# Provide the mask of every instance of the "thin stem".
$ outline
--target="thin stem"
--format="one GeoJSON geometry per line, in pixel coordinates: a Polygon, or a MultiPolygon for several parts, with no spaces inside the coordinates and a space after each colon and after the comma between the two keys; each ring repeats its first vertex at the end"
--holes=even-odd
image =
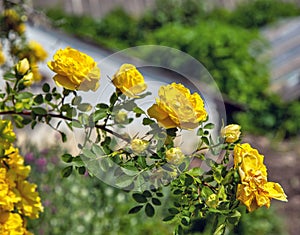
{"type": "MultiPolygon", "coordinates": [[[[95,125],[95,127],[113,135],[129,143],[130,143],[130,139],[112,130],[105,127],[105,125],[95,125]]],[[[57,118],[65,120],[70,121],[78,122],[78,120],[64,116],[65,115],[54,113],[48,113],[43,115],[38,115],[41,116],[45,117],[49,116],[53,118],[57,118]]],[[[10,110],[12,111],[2,111],[1,110],[0,115],[11,115],[15,114],[20,115],[31,116],[32,112],[27,110],[26,110],[19,112],[14,111],[10,110]]]]}

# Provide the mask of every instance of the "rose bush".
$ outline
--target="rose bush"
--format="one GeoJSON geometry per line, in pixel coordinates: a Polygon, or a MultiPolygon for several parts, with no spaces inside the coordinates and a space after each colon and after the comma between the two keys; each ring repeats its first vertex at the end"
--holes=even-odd
{"type": "MultiPolygon", "coordinates": [[[[5,87],[0,92],[0,115],[10,120],[0,120],[0,228],[1,234],[28,234],[26,227],[26,218],[33,219],[38,217],[43,208],[36,185],[28,181],[30,167],[24,165],[24,160],[13,143],[16,137],[12,130],[11,121],[20,129],[29,124],[33,130],[38,124],[45,124],[58,132],[65,143],[69,139],[61,125],[63,121],[70,130],[77,128],[82,131],[84,139],[78,143],[78,154],[65,153],[61,157],[67,166],[60,172],[63,177],[69,177],[75,170],[80,174],[108,178],[113,185],[130,192],[137,205],[130,209],[129,214],[134,214],[143,210],[148,217],[153,217],[157,206],[161,206],[166,190],[174,197],[174,203],[166,205],[168,214],[162,220],[174,224],[174,234],[184,234],[184,229],[189,229],[194,218],[213,218],[211,229],[207,230],[209,234],[225,234],[229,226],[236,226],[241,215],[238,209],[244,204],[250,213],[261,206],[269,207],[271,199],[286,201],[286,196],[279,183],[267,182],[267,169],[260,154],[248,144],[241,144],[239,125],[226,126],[218,139],[213,137],[214,124],[210,123],[203,99],[197,92],[192,94],[188,88],[181,84],[173,83],[161,86],[158,91],[158,98],[150,101],[154,104],[146,111],[137,104],[137,100],[142,101],[150,95],[142,73],[132,64],[123,64],[111,79],[115,89],[107,103],[98,103],[94,106],[83,99],[77,90],[88,91],[96,91],[99,86],[100,70],[93,58],[71,47],[59,49],[48,63],[49,68],[56,73],[53,78],[56,84],[62,87],[62,92],[44,81],[39,92],[33,93],[30,87],[34,60],[15,52],[28,49],[28,43],[22,42],[20,48],[18,40],[8,40],[8,34],[20,35],[13,26],[4,35],[4,40],[11,50],[14,65],[7,68],[4,74],[5,87]],[[177,140],[183,129],[195,133],[196,148],[187,154],[180,146],[177,140]],[[137,132],[133,134],[127,130],[133,121],[139,122],[147,131],[143,133],[137,132]],[[196,159],[200,164],[195,166],[190,163],[196,159]],[[201,163],[205,163],[209,170],[203,170],[201,163]]],[[[37,58],[42,59],[44,55],[38,49],[35,53],[37,58]]],[[[16,24],[22,23],[18,18],[12,17],[16,24]]],[[[45,161],[38,163],[44,166],[45,161]]]]}

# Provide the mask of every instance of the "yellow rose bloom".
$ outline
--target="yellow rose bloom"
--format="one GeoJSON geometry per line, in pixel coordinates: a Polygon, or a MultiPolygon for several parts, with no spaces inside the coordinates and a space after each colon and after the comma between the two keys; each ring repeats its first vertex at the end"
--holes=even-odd
{"type": "Polygon", "coordinates": [[[171,148],[166,151],[166,158],[167,162],[171,163],[175,165],[178,165],[182,163],[185,157],[185,155],[184,155],[179,147],[173,147],[175,148],[171,148]]]}
{"type": "Polygon", "coordinates": [[[48,54],[44,49],[41,44],[35,41],[31,41],[33,40],[29,41],[28,46],[31,51],[31,57],[34,57],[34,61],[36,62],[40,61],[44,61],[46,58],[47,60],[48,54]]]}
{"type": "Polygon", "coordinates": [[[132,150],[134,154],[140,154],[146,150],[149,144],[149,142],[148,141],[136,138],[132,140],[130,144],[132,150]]]}
{"type": "Polygon", "coordinates": [[[287,197],[284,192],[281,186],[277,183],[267,181],[267,171],[266,167],[263,162],[264,156],[259,154],[257,150],[252,148],[249,144],[239,144],[235,146],[234,151],[234,165],[239,171],[241,182],[237,188],[237,199],[241,201],[247,208],[251,212],[258,208],[263,206],[270,207],[270,202],[272,198],[283,201],[287,201],[287,197]]]}
{"type": "Polygon", "coordinates": [[[0,120],[0,151],[4,149],[9,149],[11,145],[14,141],[16,137],[14,132],[13,131],[12,123],[10,121],[6,120],[0,120]]]}
{"type": "Polygon", "coordinates": [[[11,172],[16,175],[15,181],[17,177],[19,178],[23,178],[23,179],[27,178],[29,174],[31,169],[30,166],[25,166],[24,163],[24,159],[19,153],[19,149],[17,148],[12,147],[4,153],[9,157],[9,158],[5,160],[6,163],[9,167],[9,174],[13,174],[11,172]]]}
{"type": "Polygon", "coordinates": [[[125,95],[132,98],[138,98],[138,94],[142,93],[147,87],[147,86],[144,81],[144,78],[141,73],[137,70],[135,66],[131,64],[123,64],[115,74],[113,75],[112,82],[116,87],[118,89],[125,95]]]}
{"type": "Polygon", "coordinates": [[[24,34],[26,30],[26,25],[24,23],[20,23],[16,28],[16,31],[20,34],[24,34]]]}
{"type": "Polygon", "coordinates": [[[239,125],[235,124],[231,124],[226,126],[221,130],[221,134],[224,139],[225,137],[225,142],[229,143],[233,143],[239,140],[239,138],[241,133],[240,131],[241,127],[239,125]]]}
{"type": "Polygon", "coordinates": [[[160,125],[166,128],[170,128],[179,127],[183,129],[193,129],[200,125],[198,124],[207,119],[207,113],[204,107],[204,103],[202,99],[198,93],[191,94],[189,89],[188,89],[181,84],[172,83],[172,84],[160,87],[158,95],[159,95],[159,99],[156,99],[156,104],[152,105],[148,110],[149,116],[156,119],[160,125]]]}
{"type": "Polygon", "coordinates": [[[70,90],[81,90],[86,91],[91,90],[96,91],[99,86],[100,70],[97,65],[93,58],[73,48],[67,47],[68,48],[58,50],[53,57],[54,60],[48,62],[48,67],[53,71],[57,73],[53,78],[55,80],[56,84],[70,90]]]}
{"type": "Polygon", "coordinates": [[[12,191],[15,185],[14,181],[11,180],[7,173],[7,170],[4,168],[0,168],[0,208],[10,211],[14,210],[14,205],[22,199],[19,197],[12,191]]]}
{"type": "Polygon", "coordinates": [[[34,184],[27,182],[29,181],[23,180],[22,179],[17,181],[17,189],[22,200],[18,203],[17,207],[23,215],[27,216],[30,218],[34,219],[39,217],[39,213],[43,211],[43,207],[38,193],[36,190],[37,186],[34,184]]]}
{"type": "Polygon", "coordinates": [[[20,215],[16,213],[12,213],[7,211],[0,210],[0,234],[3,235],[25,235],[23,234],[27,231],[26,230],[24,227],[24,222],[20,215]]]}

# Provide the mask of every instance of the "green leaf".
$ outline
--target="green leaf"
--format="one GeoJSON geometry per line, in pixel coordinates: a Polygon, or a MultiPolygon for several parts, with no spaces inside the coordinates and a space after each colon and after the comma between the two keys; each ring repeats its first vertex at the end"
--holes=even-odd
{"type": "Polygon", "coordinates": [[[61,157],[64,162],[68,163],[72,162],[73,156],[70,154],[66,153],[67,154],[63,154],[61,157]]]}
{"type": "Polygon", "coordinates": [[[202,128],[207,129],[213,129],[215,125],[213,123],[209,123],[207,124],[202,128]]]}
{"type": "Polygon", "coordinates": [[[197,177],[203,174],[203,170],[199,167],[195,167],[191,169],[186,173],[192,176],[197,177]]]}
{"type": "Polygon", "coordinates": [[[170,214],[175,215],[179,213],[180,211],[178,209],[174,208],[169,208],[168,210],[170,214]]]}
{"type": "Polygon", "coordinates": [[[52,94],[49,93],[45,95],[45,100],[49,102],[52,100],[52,94]]]}
{"type": "Polygon", "coordinates": [[[145,113],[142,109],[138,107],[134,107],[133,110],[134,113],[139,114],[144,114],[145,113]]]}
{"type": "Polygon", "coordinates": [[[204,198],[208,198],[212,193],[213,195],[213,192],[209,187],[205,186],[201,189],[200,195],[204,198]]]}
{"type": "Polygon", "coordinates": [[[144,156],[138,156],[137,161],[137,162],[143,169],[147,167],[147,165],[146,160],[144,156]]]}
{"type": "Polygon", "coordinates": [[[27,125],[30,123],[31,123],[32,119],[25,118],[22,120],[22,124],[27,125]]]}
{"type": "Polygon", "coordinates": [[[184,176],[186,176],[185,179],[185,186],[188,186],[193,184],[194,182],[194,181],[193,177],[187,174],[184,176]]]}
{"type": "Polygon", "coordinates": [[[185,226],[189,226],[190,222],[190,218],[188,217],[183,217],[181,220],[181,224],[185,226]]]}
{"type": "Polygon", "coordinates": [[[26,99],[33,97],[33,94],[29,92],[21,92],[17,94],[16,94],[15,98],[19,100],[26,99]]]}
{"type": "Polygon", "coordinates": [[[73,170],[73,166],[68,166],[64,168],[61,172],[62,177],[64,177],[65,178],[70,176],[73,170]]]}
{"type": "Polygon", "coordinates": [[[74,157],[72,161],[73,165],[77,167],[81,167],[85,166],[85,165],[80,156],[75,156],[77,157],[74,157]]]}
{"type": "Polygon", "coordinates": [[[85,112],[87,112],[91,110],[92,109],[92,105],[88,103],[82,103],[77,106],[77,107],[80,111],[85,112]]]}
{"type": "Polygon", "coordinates": [[[106,155],[105,154],[100,146],[96,144],[93,144],[92,147],[93,154],[94,152],[96,156],[99,157],[106,155]]]}
{"type": "Polygon", "coordinates": [[[217,229],[214,231],[213,235],[223,235],[226,227],[225,224],[220,224],[222,225],[219,225],[217,229]]]}
{"type": "Polygon", "coordinates": [[[143,125],[149,125],[155,123],[155,121],[151,119],[147,118],[144,118],[142,122],[143,125]]]}
{"type": "Polygon", "coordinates": [[[75,120],[71,122],[71,126],[77,128],[82,128],[82,125],[79,121],[75,120]]]}
{"type": "Polygon", "coordinates": [[[140,206],[136,206],[130,209],[128,213],[130,214],[134,214],[140,211],[143,207],[143,205],[138,205],[140,206]]]}
{"type": "Polygon", "coordinates": [[[201,140],[207,145],[209,145],[209,141],[207,137],[203,136],[202,135],[201,140]]]}
{"type": "Polygon", "coordinates": [[[237,210],[236,210],[230,214],[227,219],[229,223],[234,224],[232,225],[237,225],[240,219],[241,215],[241,213],[237,210]]]}
{"type": "Polygon", "coordinates": [[[72,103],[71,101],[72,105],[79,105],[81,103],[82,99],[82,97],[80,96],[76,96],[72,99],[72,103]]]}
{"type": "Polygon", "coordinates": [[[77,168],[79,174],[82,175],[84,175],[86,172],[86,168],[83,166],[79,167],[78,166],[78,170],[77,168]]]}
{"type": "Polygon", "coordinates": [[[118,95],[115,93],[114,92],[110,98],[110,103],[111,105],[115,104],[115,103],[118,99],[118,95]]]}
{"type": "Polygon", "coordinates": [[[175,215],[170,215],[166,217],[162,220],[165,222],[170,221],[174,219],[175,215]]]}
{"type": "Polygon", "coordinates": [[[107,104],[103,103],[100,103],[96,105],[96,108],[101,109],[109,109],[109,106],[107,104]]]}
{"type": "Polygon", "coordinates": [[[124,174],[120,176],[116,179],[116,186],[121,188],[125,188],[131,185],[133,181],[133,178],[124,174]]]}
{"type": "Polygon", "coordinates": [[[131,176],[135,176],[139,174],[139,172],[133,167],[131,167],[125,166],[122,168],[122,170],[126,175],[131,176]],[[127,168],[125,168],[126,167],[127,167],[127,168]],[[127,169],[128,168],[130,168],[128,169],[127,169]]]}
{"type": "Polygon", "coordinates": [[[142,194],[138,193],[134,193],[132,196],[135,201],[139,203],[146,203],[147,202],[147,198],[142,194]]]}
{"type": "Polygon", "coordinates": [[[38,95],[34,98],[34,102],[37,104],[42,104],[44,100],[42,95],[40,94],[38,95]]]}
{"type": "Polygon", "coordinates": [[[40,107],[34,107],[33,109],[32,107],[32,112],[38,115],[47,115],[47,112],[44,108],[40,107]]]}
{"type": "Polygon", "coordinates": [[[162,204],[160,200],[157,198],[152,198],[152,202],[154,205],[158,205],[157,206],[162,204]]]}
{"type": "Polygon", "coordinates": [[[152,197],[152,195],[150,191],[146,190],[143,192],[143,195],[146,197],[152,197]]]}
{"type": "Polygon", "coordinates": [[[175,195],[178,195],[182,193],[183,192],[179,189],[177,189],[173,191],[174,196],[175,195]]]}
{"type": "Polygon", "coordinates": [[[98,110],[94,113],[93,117],[93,121],[96,122],[99,120],[103,119],[103,118],[107,117],[107,113],[106,110],[98,110]]]}
{"type": "Polygon", "coordinates": [[[87,158],[95,158],[96,157],[94,153],[89,149],[88,148],[84,148],[82,151],[83,155],[87,158]]]}
{"type": "Polygon", "coordinates": [[[48,83],[44,83],[43,87],[42,88],[43,91],[45,92],[49,92],[50,90],[50,85],[48,83]]]}
{"type": "Polygon", "coordinates": [[[62,143],[63,141],[64,143],[67,141],[67,137],[65,133],[60,131],[59,133],[60,133],[62,139],[62,143]]]}
{"type": "Polygon", "coordinates": [[[147,203],[145,207],[145,212],[148,217],[153,217],[155,213],[155,210],[153,206],[149,203],[147,203]]]}

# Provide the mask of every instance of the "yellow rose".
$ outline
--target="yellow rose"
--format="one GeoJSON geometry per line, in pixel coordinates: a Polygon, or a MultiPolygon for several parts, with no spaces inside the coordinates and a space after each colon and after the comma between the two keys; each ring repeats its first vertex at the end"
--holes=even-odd
{"type": "Polygon", "coordinates": [[[119,69],[113,76],[112,81],[113,83],[116,87],[118,89],[125,95],[132,98],[137,98],[139,94],[143,92],[147,87],[147,86],[144,81],[144,79],[141,73],[137,70],[135,66],[131,64],[123,64],[119,69]]]}
{"type": "Polygon", "coordinates": [[[16,31],[20,34],[24,34],[26,30],[26,25],[23,23],[21,23],[17,26],[16,31]]]}
{"type": "Polygon", "coordinates": [[[249,174],[249,172],[253,172],[260,171],[262,175],[267,176],[267,171],[266,167],[263,162],[264,160],[264,156],[260,154],[259,153],[256,149],[252,148],[249,143],[245,143],[243,144],[237,144],[234,148],[234,166],[239,169],[242,182],[244,176],[249,174]]]}
{"type": "Polygon", "coordinates": [[[56,84],[70,90],[81,90],[86,91],[91,90],[96,91],[99,86],[100,70],[97,65],[93,58],[73,48],[67,47],[68,48],[58,50],[53,57],[54,61],[48,61],[48,67],[52,70],[57,73],[53,78],[55,80],[56,84]]]}
{"type": "Polygon", "coordinates": [[[149,142],[148,141],[136,138],[132,140],[130,144],[131,146],[131,150],[132,148],[133,153],[138,154],[140,154],[146,150],[149,144],[149,142]]]}
{"type": "Polygon", "coordinates": [[[8,211],[4,211],[0,209],[0,234],[7,235],[9,234],[20,235],[25,233],[24,222],[21,216],[17,213],[13,213],[8,211]]]}
{"type": "Polygon", "coordinates": [[[158,95],[159,95],[159,99],[156,99],[156,104],[152,105],[148,110],[149,116],[156,119],[160,125],[166,128],[170,128],[179,127],[183,129],[193,129],[200,125],[198,124],[207,119],[207,113],[204,107],[204,103],[202,99],[198,93],[191,94],[189,90],[181,84],[172,83],[172,84],[160,87],[158,95]]]}
{"type": "Polygon", "coordinates": [[[185,155],[184,155],[179,147],[174,147],[176,148],[171,148],[166,151],[166,158],[168,162],[174,164],[174,165],[178,165],[182,163],[185,157],[185,155]]]}
{"type": "Polygon", "coordinates": [[[9,149],[12,144],[14,141],[16,137],[15,133],[13,131],[13,127],[11,122],[7,120],[0,120],[0,150],[4,150],[9,149]]]}
{"type": "Polygon", "coordinates": [[[17,188],[18,192],[21,197],[21,201],[19,202],[17,206],[21,213],[22,214],[29,217],[30,218],[35,219],[39,217],[39,212],[43,212],[43,208],[39,194],[36,190],[37,186],[34,184],[28,182],[28,181],[22,179],[17,181],[17,188]]]}
{"type": "Polygon", "coordinates": [[[35,62],[42,61],[44,61],[46,58],[47,60],[48,54],[44,49],[41,44],[37,43],[39,42],[34,41],[30,40],[32,41],[29,41],[28,46],[31,51],[31,57],[33,57],[35,62]]]}
{"type": "Polygon", "coordinates": [[[225,137],[225,142],[229,143],[233,143],[237,141],[239,138],[241,133],[240,131],[241,127],[239,125],[235,124],[231,124],[226,126],[221,130],[221,134],[224,139],[225,137]]]}
{"type": "Polygon", "coordinates": [[[238,184],[237,191],[237,199],[241,201],[247,208],[251,212],[258,208],[263,206],[270,207],[270,202],[272,198],[283,201],[287,201],[287,197],[284,192],[281,186],[277,183],[267,181],[267,171],[266,167],[263,162],[264,156],[259,154],[257,150],[252,148],[249,144],[237,144],[234,149],[234,164],[235,168],[238,168],[241,180],[241,184],[238,184]]]}
{"type": "Polygon", "coordinates": [[[30,69],[30,65],[28,60],[29,59],[25,58],[21,60],[17,63],[16,67],[16,71],[17,69],[18,74],[23,75],[25,75],[28,71],[30,69]]]}

